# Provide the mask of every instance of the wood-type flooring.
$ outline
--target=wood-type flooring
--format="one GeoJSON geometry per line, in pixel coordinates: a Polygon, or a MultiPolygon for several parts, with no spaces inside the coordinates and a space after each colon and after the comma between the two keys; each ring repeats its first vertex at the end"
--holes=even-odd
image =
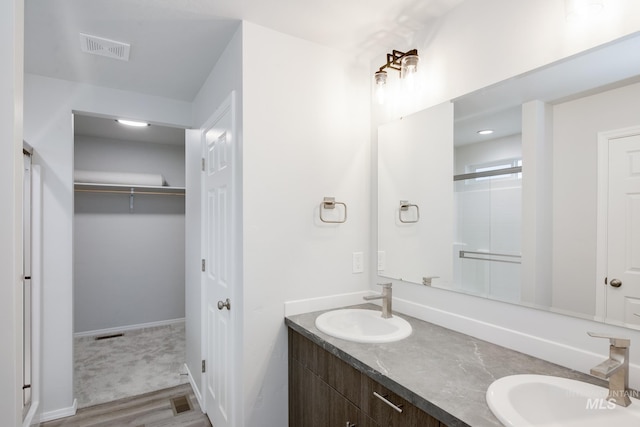
{"type": "MultiPolygon", "coordinates": [[[[178,386],[133,397],[120,399],[115,401],[79,409],[74,416],[42,423],[40,427],[104,427],[108,426],[119,427],[212,427],[206,415],[201,411],[190,384],[183,384],[178,386]],[[172,399],[181,396],[187,396],[191,409],[176,414],[172,404],[172,399]]],[[[180,401],[178,400],[178,412],[181,408],[180,401]]]]}

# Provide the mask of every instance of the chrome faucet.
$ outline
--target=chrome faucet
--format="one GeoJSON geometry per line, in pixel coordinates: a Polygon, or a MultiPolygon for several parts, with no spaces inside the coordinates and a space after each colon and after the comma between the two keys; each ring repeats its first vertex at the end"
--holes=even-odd
{"type": "Polygon", "coordinates": [[[382,301],[382,318],[392,318],[392,283],[378,283],[379,286],[382,286],[382,292],[378,295],[364,296],[363,299],[367,301],[379,299],[383,300],[382,301]]]}
{"type": "Polygon", "coordinates": [[[610,335],[588,332],[591,337],[605,338],[610,340],[610,355],[608,359],[591,369],[590,373],[595,376],[609,381],[609,392],[606,399],[616,404],[625,407],[630,405],[631,401],[629,397],[630,392],[628,384],[629,370],[629,354],[630,340],[616,337],[610,335]]]}

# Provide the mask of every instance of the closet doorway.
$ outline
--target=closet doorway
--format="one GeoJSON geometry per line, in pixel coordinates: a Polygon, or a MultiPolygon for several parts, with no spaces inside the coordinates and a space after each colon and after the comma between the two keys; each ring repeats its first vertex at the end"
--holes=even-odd
{"type": "Polygon", "coordinates": [[[188,381],[185,366],[185,130],[157,125],[128,126],[113,119],[75,113],[74,118],[74,347],[74,393],[80,408],[174,386],[188,381]]]}

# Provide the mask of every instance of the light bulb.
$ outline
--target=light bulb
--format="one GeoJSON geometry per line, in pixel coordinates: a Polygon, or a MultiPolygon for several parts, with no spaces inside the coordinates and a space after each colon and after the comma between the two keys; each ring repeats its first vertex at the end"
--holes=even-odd
{"type": "Polygon", "coordinates": [[[419,56],[417,55],[407,55],[402,58],[401,62],[401,66],[400,77],[403,78],[407,78],[416,73],[418,68],[419,56]]]}
{"type": "Polygon", "coordinates": [[[374,76],[375,86],[375,93],[377,100],[380,105],[384,104],[386,93],[387,73],[381,70],[376,72],[374,76]]]}

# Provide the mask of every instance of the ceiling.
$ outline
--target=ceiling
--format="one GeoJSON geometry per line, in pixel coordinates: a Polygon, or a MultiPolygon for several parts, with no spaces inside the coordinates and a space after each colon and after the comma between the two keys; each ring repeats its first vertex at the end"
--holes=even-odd
{"type": "Polygon", "coordinates": [[[464,0],[169,0],[25,0],[25,72],[39,75],[187,101],[192,101],[242,20],[246,20],[285,33],[350,53],[366,62],[388,50],[413,48],[419,39],[423,41],[437,19],[464,0]],[[125,61],[83,53],[80,48],[80,32],[131,44],[130,59],[125,61]]]}

